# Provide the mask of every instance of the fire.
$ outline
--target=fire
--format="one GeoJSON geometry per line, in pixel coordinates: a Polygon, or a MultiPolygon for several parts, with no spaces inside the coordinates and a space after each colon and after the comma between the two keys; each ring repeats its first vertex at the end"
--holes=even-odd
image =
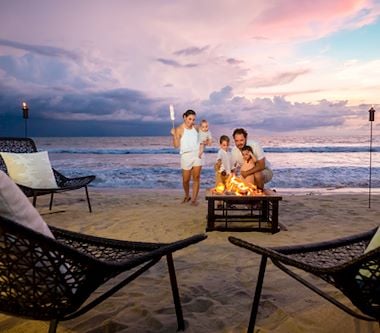
{"type": "Polygon", "coordinates": [[[215,187],[213,191],[218,194],[233,194],[241,196],[242,195],[254,195],[261,194],[262,190],[259,189],[254,185],[250,183],[245,182],[242,178],[232,175],[230,175],[226,180],[225,184],[221,183],[220,183],[215,187]]]}
{"type": "Polygon", "coordinates": [[[215,192],[221,194],[223,194],[225,190],[225,185],[222,183],[218,183],[218,184],[215,188],[215,192]]]}

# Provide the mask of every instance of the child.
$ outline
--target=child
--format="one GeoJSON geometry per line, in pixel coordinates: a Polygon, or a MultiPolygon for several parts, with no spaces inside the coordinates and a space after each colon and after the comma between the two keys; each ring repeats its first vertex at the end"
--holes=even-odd
{"type": "Polygon", "coordinates": [[[223,134],[220,138],[219,142],[220,144],[220,148],[217,154],[217,162],[221,163],[219,170],[216,170],[216,184],[217,186],[220,182],[221,183],[225,184],[225,182],[228,177],[231,173],[232,172],[231,167],[231,154],[229,151],[229,146],[230,140],[228,136],[224,135],[223,134]]]}
{"type": "Polygon", "coordinates": [[[198,135],[198,138],[200,143],[199,154],[199,158],[201,158],[204,152],[205,146],[207,145],[211,145],[212,141],[212,136],[210,131],[209,130],[209,125],[207,121],[208,120],[203,119],[200,123],[198,135]]]}
{"type": "MultiPolygon", "coordinates": [[[[246,145],[241,150],[244,162],[243,163],[240,170],[242,171],[246,171],[251,169],[255,166],[256,160],[256,159],[253,153],[251,146],[246,145]]],[[[253,173],[252,175],[248,175],[247,177],[240,177],[246,182],[255,185],[254,177],[253,173]]]]}

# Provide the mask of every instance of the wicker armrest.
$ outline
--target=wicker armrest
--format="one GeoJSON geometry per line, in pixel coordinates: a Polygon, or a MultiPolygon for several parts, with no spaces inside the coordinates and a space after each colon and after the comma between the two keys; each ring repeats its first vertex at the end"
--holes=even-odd
{"type": "Polygon", "coordinates": [[[368,255],[364,254],[364,250],[378,228],[376,228],[367,232],[330,241],[290,246],[274,247],[262,247],[234,237],[229,237],[229,241],[235,245],[249,250],[256,253],[267,256],[273,260],[279,261],[285,264],[312,271],[316,268],[321,269],[336,269],[343,268],[348,262],[351,266],[356,260],[359,266],[361,261],[366,260],[368,255]]]}
{"type": "Polygon", "coordinates": [[[380,321],[380,247],[364,254],[364,250],[377,230],[377,227],[367,232],[351,236],[324,242],[302,245],[265,248],[234,237],[229,237],[229,241],[233,244],[261,255],[261,260],[248,330],[249,333],[253,333],[257,315],[268,257],[282,271],[339,308],[354,317],[368,321],[380,321]],[[340,301],[332,295],[324,291],[302,276],[290,265],[302,271],[310,273],[320,278],[339,289],[352,303],[357,309],[353,309],[340,301]]]}
{"type": "Polygon", "coordinates": [[[158,243],[136,242],[126,241],[87,235],[51,226],[49,227],[58,241],[69,246],[100,260],[117,265],[125,266],[126,264],[130,267],[139,265],[142,262],[146,261],[148,256],[156,259],[165,255],[179,250],[188,246],[204,240],[207,236],[203,234],[195,235],[191,237],[171,243],[158,243]]]}

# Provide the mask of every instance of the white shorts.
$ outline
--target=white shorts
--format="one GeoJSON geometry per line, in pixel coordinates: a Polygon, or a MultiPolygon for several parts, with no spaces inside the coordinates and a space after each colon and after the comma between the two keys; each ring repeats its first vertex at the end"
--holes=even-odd
{"type": "Polygon", "coordinates": [[[199,166],[203,166],[204,164],[204,155],[203,153],[202,158],[199,158],[199,151],[193,151],[191,152],[182,153],[181,156],[181,169],[186,170],[190,170],[194,167],[199,166]]]}

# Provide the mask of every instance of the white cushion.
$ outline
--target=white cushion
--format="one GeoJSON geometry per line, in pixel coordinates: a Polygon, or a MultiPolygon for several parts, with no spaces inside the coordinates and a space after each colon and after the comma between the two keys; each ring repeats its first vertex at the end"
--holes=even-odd
{"type": "Polygon", "coordinates": [[[37,210],[33,206],[28,199],[20,189],[4,172],[0,170],[0,216],[8,219],[32,229],[49,237],[54,238],[54,237],[45,221],[41,217],[37,210]]]}
{"type": "Polygon", "coordinates": [[[366,253],[375,249],[379,247],[380,245],[380,227],[378,227],[378,228],[364,252],[365,253],[366,253]]]}
{"type": "MultiPolygon", "coordinates": [[[[364,251],[364,253],[370,252],[370,251],[374,250],[380,246],[380,228],[379,226],[376,232],[369,243],[364,251]]],[[[360,274],[358,277],[360,280],[362,275],[366,277],[369,278],[372,276],[373,272],[376,272],[378,268],[378,265],[374,263],[369,262],[367,268],[363,268],[359,269],[360,274]]]]}
{"type": "MultiPolygon", "coordinates": [[[[0,216],[20,224],[53,239],[55,238],[46,223],[21,190],[4,172],[0,170],[0,216]]],[[[76,282],[74,278],[70,273],[71,265],[67,263],[62,263],[59,268],[60,273],[65,274],[65,280],[64,284],[76,282]]],[[[41,291],[48,286],[47,284],[39,287],[40,292],[41,291]]],[[[33,271],[28,271],[24,274],[29,275],[33,274],[33,271]]],[[[77,289],[76,287],[71,289],[73,293],[76,293],[77,289]]],[[[55,257],[54,253],[50,253],[50,256],[55,257]]],[[[36,268],[41,263],[36,262],[36,268]]],[[[40,252],[44,252],[41,248],[40,252]]]]}
{"type": "Polygon", "coordinates": [[[28,153],[16,153],[0,152],[0,154],[6,165],[10,177],[18,184],[37,189],[58,188],[47,152],[43,151],[44,152],[28,153]]]}

